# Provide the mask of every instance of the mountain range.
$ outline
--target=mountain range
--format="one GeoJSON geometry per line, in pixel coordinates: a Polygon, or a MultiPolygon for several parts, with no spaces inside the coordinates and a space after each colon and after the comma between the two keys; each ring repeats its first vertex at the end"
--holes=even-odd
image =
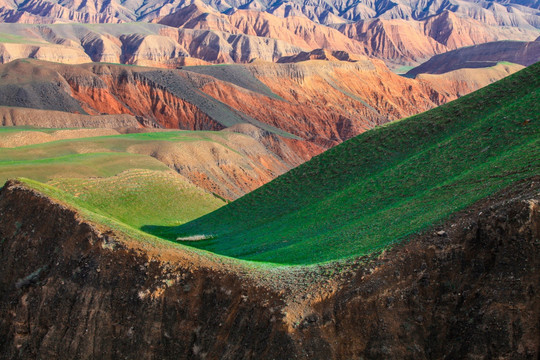
{"type": "Polygon", "coordinates": [[[93,2],[79,1],[61,1],[29,0],[20,2],[15,0],[2,0],[2,17],[4,22],[44,23],[67,22],[100,23],[114,23],[144,21],[151,21],[171,14],[194,3],[204,5],[218,13],[231,14],[239,10],[254,10],[282,17],[304,17],[321,24],[332,24],[352,22],[373,18],[416,20],[423,20],[446,11],[449,11],[494,25],[505,26],[525,26],[536,27],[540,25],[539,17],[536,11],[540,5],[539,1],[485,1],[444,0],[432,1],[366,1],[356,0],[350,1],[338,0],[328,1],[306,0],[284,1],[247,0],[233,1],[170,0],[164,1],[97,1],[93,2]]]}

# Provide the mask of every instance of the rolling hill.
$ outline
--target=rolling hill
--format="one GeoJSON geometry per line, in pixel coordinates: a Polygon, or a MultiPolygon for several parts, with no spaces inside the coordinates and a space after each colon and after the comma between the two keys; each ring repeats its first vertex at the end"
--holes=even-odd
{"type": "Polygon", "coordinates": [[[223,255],[249,260],[286,264],[310,264],[358,256],[382,249],[428,227],[517,180],[537,174],[540,170],[539,118],[540,64],[536,64],[479,91],[420,115],[374,129],[329,150],[219,210],[180,227],[167,228],[147,226],[145,230],[172,240],[195,235],[205,236],[206,240],[186,244],[223,255]]]}

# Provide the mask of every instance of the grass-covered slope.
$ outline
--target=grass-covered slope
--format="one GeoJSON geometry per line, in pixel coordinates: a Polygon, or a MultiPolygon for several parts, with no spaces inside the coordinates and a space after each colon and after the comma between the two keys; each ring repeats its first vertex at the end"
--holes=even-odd
{"type": "Polygon", "coordinates": [[[173,171],[160,171],[141,169],[132,169],[111,177],[82,179],[78,178],[64,178],[53,180],[48,184],[74,196],[73,202],[93,212],[113,218],[125,224],[138,229],[147,224],[179,225],[208,213],[223,205],[224,201],[193,185],[173,171]]]}
{"type": "Polygon", "coordinates": [[[145,227],[149,231],[169,239],[198,234],[212,235],[212,239],[188,244],[221,254],[245,259],[286,264],[310,264],[369,253],[395,242],[438,222],[459,210],[517,180],[540,173],[540,63],[463,98],[425,113],[369,131],[328,151],[225,207],[180,227],[145,227]]]}

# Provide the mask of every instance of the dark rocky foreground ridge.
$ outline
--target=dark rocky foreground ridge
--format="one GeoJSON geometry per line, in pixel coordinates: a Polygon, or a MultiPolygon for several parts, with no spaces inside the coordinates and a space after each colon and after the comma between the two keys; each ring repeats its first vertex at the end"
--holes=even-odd
{"type": "Polygon", "coordinates": [[[398,359],[483,358],[537,359],[540,351],[540,176],[518,183],[460,213],[448,222],[415,237],[357,268],[346,279],[334,282],[322,296],[289,296],[289,292],[265,286],[231,267],[185,251],[138,243],[98,225],[87,222],[73,210],[47,198],[17,182],[7,182],[0,194],[0,359],[119,359],[123,358],[158,359],[398,359]]]}

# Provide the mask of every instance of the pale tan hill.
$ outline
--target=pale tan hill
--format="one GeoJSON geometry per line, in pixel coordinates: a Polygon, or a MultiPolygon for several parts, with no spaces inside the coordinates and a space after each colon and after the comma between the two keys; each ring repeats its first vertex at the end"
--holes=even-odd
{"type": "MultiPolygon", "coordinates": [[[[81,129],[74,129],[58,130],[50,132],[44,132],[37,129],[35,131],[27,130],[18,132],[14,131],[0,136],[0,148],[13,148],[17,147],[44,143],[61,140],[84,138],[112,135],[118,135],[121,133],[115,129],[99,128],[85,128],[81,129]]],[[[43,111],[40,113],[43,114],[47,112],[43,111]]]]}
{"type": "Polygon", "coordinates": [[[531,41],[538,37],[539,32],[534,29],[521,29],[514,27],[499,27],[491,25],[472,19],[459,16],[447,10],[440,14],[421,21],[395,19],[385,20],[380,19],[360,21],[352,24],[344,24],[336,27],[347,36],[364,44],[367,53],[372,56],[383,59],[390,64],[418,63],[438,54],[461,47],[501,40],[522,40],[531,41]]]}
{"type": "Polygon", "coordinates": [[[83,49],[76,47],[64,46],[53,44],[28,44],[0,43],[0,57],[1,63],[9,62],[17,59],[32,58],[47,61],[59,62],[67,64],[79,64],[92,61],[90,57],[85,53],[83,49]]]}
{"type": "Polygon", "coordinates": [[[425,82],[439,94],[438,96],[448,97],[449,96],[462,96],[482,87],[486,86],[500,79],[510,75],[524,68],[524,66],[517,64],[509,64],[501,63],[494,66],[490,67],[476,69],[466,68],[450,71],[443,74],[421,74],[417,75],[416,79],[421,82],[425,82]]]}
{"type": "Polygon", "coordinates": [[[435,56],[419,66],[409,71],[406,75],[413,76],[423,73],[440,74],[450,71],[465,68],[481,68],[494,66],[499,62],[508,62],[528,66],[540,61],[540,38],[535,41],[528,42],[510,41],[504,41],[492,42],[473,46],[465,47],[435,56]]]}
{"type": "Polygon", "coordinates": [[[297,46],[278,39],[276,39],[240,34],[232,34],[224,32],[207,30],[177,29],[178,33],[178,41],[189,53],[191,57],[201,59],[208,62],[215,63],[246,63],[256,59],[273,62],[284,56],[301,52],[303,49],[297,46]]]}
{"type": "Polygon", "coordinates": [[[275,61],[281,57],[301,52],[304,49],[281,40],[263,37],[206,30],[178,29],[156,24],[122,24],[114,25],[108,24],[92,26],[67,24],[32,26],[17,24],[0,24],[0,33],[4,34],[0,39],[0,64],[22,58],[28,58],[72,64],[78,64],[93,61],[157,66],[173,68],[189,64],[247,62],[257,58],[267,61],[275,61]]]}
{"type": "Polygon", "coordinates": [[[147,65],[147,62],[158,63],[165,62],[171,59],[189,56],[189,53],[179,44],[173,39],[169,37],[157,35],[152,35],[133,34],[129,35],[123,35],[119,38],[122,43],[122,48],[121,63],[132,64],[147,65]]]}

